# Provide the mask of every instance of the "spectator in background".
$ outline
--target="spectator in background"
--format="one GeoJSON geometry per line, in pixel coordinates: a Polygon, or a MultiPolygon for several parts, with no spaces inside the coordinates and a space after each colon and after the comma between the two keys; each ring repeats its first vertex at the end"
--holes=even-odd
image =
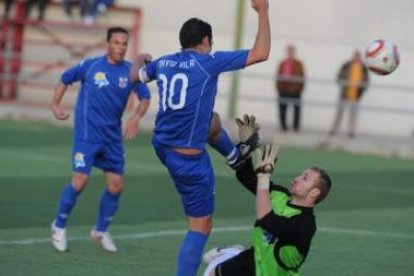
{"type": "Polygon", "coordinates": [[[286,49],[286,57],[279,65],[277,73],[276,88],[279,95],[278,104],[279,102],[279,115],[282,132],[288,129],[286,122],[287,105],[293,105],[294,109],[294,118],[293,127],[294,131],[299,131],[300,129],[301,96],[305,82],[305,73],[303,64],[295,57],[295,47],[292,45],[288,45],[286,49]]]}
{"type": "Polygon", "coordinates": [[[26,7],[26,18],[29,18],[33,5],[37,3],[38,5],[38,20],[40,20],[40,21],[44,20],[45,14],[46,9],[48,4],[48,0],[27,0],[26,7]]]}
{"type": "Polygon", "coordinates": [[[94,23],[96,19],[99,14],[103,14],[110,6],[114,5],[115,1],[116,0],[92,0],[92,2],[88,12],[88,15],[84,18],[84,22],[86,25],[90,25],[94,23]]]}
{"type": "Polygon", "coordinates": [[[358,104],[363,93],[365,92],[369,85],[369,77],[367,67],[362,63],[360,51],[356,50],[351,60],[346,62],[341,68],[337,77],[337,81],[340,87],[340,91],[341,91],[336,114],[334,122],[330,132],[331,136],[335,136],[337,132],[342,119],[345,108],[348,108],[350,114],[348,128],[348,136],[352,139],[355,135],[355,129],[358,111],[358,104]]]}
{"type": "Polygon", "coordinates": [[[3,19],[5,19],[9,18],[12,5],[13,1],[14,0],[7,0],[5,1],[4,10],[3,19]]]}
{"type": "Polygon", "coordinates": [[[67,16],[71,18],[73,17],[72,8],[72,7],[75,1],[79,6],[79,14],[81,18],[84,18],[87,14],[90,3],[91,0],[80,0],[76,1],[68,0],[63,0],[62,3],[64,11],[67,16]]]}

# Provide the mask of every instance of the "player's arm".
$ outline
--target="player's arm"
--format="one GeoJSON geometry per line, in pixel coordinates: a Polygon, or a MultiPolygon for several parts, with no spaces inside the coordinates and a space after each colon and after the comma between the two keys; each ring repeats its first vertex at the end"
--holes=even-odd
{"type": "MultiPolygon", "coordinates": [[[[271,186],[270,176],[273,171],[275,162],[277,161],[278,147],[276,144],[268,144],[261,148],[257,148],[253,154],[253,160],[255,171],[257,175],[256,211],[256,219],[257,217],[256,225],[279,238],[288,241],[292,240],[295,227],[295,219],[277,215],[272,208],[270,196],[270,184],[271,186]]],[[[275,185],[272,189],[280,190],[280,192],[287,192],[281,187],[275,185]]]]}
{"type": "Polygon", "coordinates": [[[256,195],[257,187],[257,176],[253,168],[252,161],[253,160],[249,159],[247,161],[238,168],[236,170],[236,177],[241,184],[248,190],[252,193],[256,195]]]}
{"type": "Polygon", "coordinates": [[[279,239],[282,239],[286,241],[292,241],[294,238],[293,234],[295,233],[295,228],[296,223],[295,221],[295,217],[286,217],[277,215],[273,210],[269,210],[263,217],[257,219],[255,225],[260,227],[267,232],[272,234],[279,239]]]}
{"type": "Polygon", "coordinates": [[[253,9],[258,13],[258,30],[255,42],[253,46],[250,50],[247,57],[246,66],[248,66],[260,62],[267,60],[269,56],[271,43],[270,27],[268,9],[269,11],[269,5],[268,0],[251,0],[251,4],[253,9]]]}
{"type": "Polygon", "coordinates": [[[65,112],[61,106],[61,102],[67,89],[69,85],[82,79],[86,68],[90,65],[90,60],[81,61],[81,62],[75,66],[65,71],[62,75],[60,81],[55,89],[53,96],[51,107],[54,115],[56,119],[61,120],[65,120],[69,118],[70,114],[65,112]]]}
{"type": "Polygon", "coordinates": [[[138,82],[145,83],[150,81],[151,80],[148,76],[148,70],[145,65],[151,61],[152,60],[152,56],[148,53],[144,53],[139,55],[133,60],[130,74],[130,78],[132,82],[138,82]]]}
{"type": "Polygon", "coordinates": [[[148,99],[144,99],[140,101],[138,105],[135,109],[133,113],[128,120],[125,127],[124,135],[126,139],[131,139],[135,137],[138,133],[141,118],[144,116],[147,111],[150,104],[150,100],[148,99]]]}
{"type": "Polygon", "coordinates": [[[256,222],[255,226],[264,230],[265,232],[270,234],[278,240],[278,252],[275,256],[278,264],[288,269],[298,269],[304,261],[306,254],[306,248],[308,245],[310,236],[305,232],[311,231],[308,224],[304,223],[298,216],[288,217],[278,216],[273,212],[269,212],[266,216],[256,222]]]}
{"type": "Polygon", "coordinates": [[[138,133],[139,129],[140,121],[144,116],[146,113],[149,107],[150,103],[150,92],[148,88],[145,84],[138,84],[138,86],[136,89],[136,93],[139,100],[139,103],[127,121],[126,126],[125,124],[124,135],[127,140],[134,138],[138,133]]]}
{"type": "Polygon", "coordinates": [[[61,120],[65,120],[69,118],[70,114],[65,112],[60,103],[67,89],[67,87],[64,83],[60,82],[59,82],[54,92],[52,103],[51,105],[52,111],[56,119],[61,120]]]}
{"type": "Polygon", "coordinates": [[[259,20],[258,30],[255,42],[251,49],[247,50],[227,51],[220,51],[211,53],[212,58],[210,64],[204,64],[206,71],[210,74],[214,75],[230,71],[238,70],[250,65],[267,60],[269,56],[271,40],[270,35],[270,26],[268,12],[269,7],[268,0],[251,0],[251,4],[253,8],[258,14],[258,22],[259,20]]]}
{"type": "Polygon", "coordinates": [[[267,144],[263,147],[256,148],[253,154],[253,162],[256,174],[257,174],[257,181],[256,204],[256,218],[259,220],[266,216],[270,212],[272,212],[272,209],[270,197],[270,176],[273,171],[275,161],[277,160],[278,146],[275,144],[267,144]]]}

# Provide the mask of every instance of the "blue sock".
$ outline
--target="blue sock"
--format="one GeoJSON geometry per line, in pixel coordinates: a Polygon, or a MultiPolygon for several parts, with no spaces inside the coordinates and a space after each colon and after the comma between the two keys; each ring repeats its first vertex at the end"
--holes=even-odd
{"type": "Polygon", "coordinates": [[[103,232],[106,232],[109,225],[113,219],[114,216],[119,206],[119,202],[120,194],[112,194],[107,190],[105,190],[101,197],[100,208],[98,217],[96,225],[96,230],[103,232]]]}
{"type": "Polygon", "coordinates": [[[221,129],[218,139],[214,142],[211,138],[209,141],[209,144],[228,160],[230,164],[233,162],[235,162],[238,156],[239,152],[237,148],[233,142],[231,140],[227,132],[223,129],[221,129]]]}
{"type": "Polygon", "coordinates": [[[56,216],[56,220],[55,225],[59,228],[66,228],[66,223],[69,216],[72,210],[76,203],[77,198],[80,193],[73,188],[72,184],[68,184],[63,190],[61,194],[59,203],[58,212],[56,216]]]}
{"type": "Polygon", "coordinates": [[[177,271],[176,276],[195,276],[200,264],[203,251],[208,238],[208,235],[203,234],[199,232],[192,231],[188,231],[182,243],[179,251],[178,260],[177,271]]]}

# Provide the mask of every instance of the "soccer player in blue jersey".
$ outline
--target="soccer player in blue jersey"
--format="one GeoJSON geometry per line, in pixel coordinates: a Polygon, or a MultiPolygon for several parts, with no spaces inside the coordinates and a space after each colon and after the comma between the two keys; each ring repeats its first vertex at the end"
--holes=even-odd
{"type": "Polygon", "coordinates": [[[147,110],[150,102],[150,94],[146,85],[133,83],[129,77],[131,63],[124,60],[128,44],[129,34],[124,28],[114,27],[107,30],[107,54],[101,57],[86,59],[63,73],[54,94],[52,108],[54,116],[59,120],[66,120],[70,116],[62,108],[60,103],[68,86],[75,82],[80,82],[81,86],[75,109],[73,153],[72,157],[73,173],[72,181],[63,190],[60,197],[57,215],[51,226],[52,234],[52,243],[58,251],[63,252],[67,250],[66,232],[66,223],[79,195],[87,185],[89,175],[93,166],[103,170],[107,183],[107,187],[102,195],[95,227],[91,230],[91,238],[101,244],[102,248],[107,251],[116,252],[117,248],[108,232],[108,228],[119,206],[119,200],[124,184],[123,177],[125,161],[122,134],[128,139],[135,137],[138,131],[140,120],[147,110]],[[133,90],[141,101],[125,124],[124,133],[122,133],[121,119],[129,97],[133,90]]]}
{"type": "MultiPolygon", "coordinates": [[[[153,145],[160,160],[167,168],[181,197],[185,213],[188,219],[188,231],[181,245],[178,255],[176,276],[195,276],[201,260],[202,253],[212,227],[212,214],[214,210],[214,198],[215,182],[213,170],[210,159],[205,148],[208,138],[217,88],[217,83],[220,73],[237,70],[253,64],[267,60],[270,50],[270,29],[268,13],[269,5],[267,0],[251,0],[252,7],[258,14],[259,27],[256,39],[252,48],[247,50],[212,52],[212,30],[211,25],[195,17],[185,22],[180,31],[179,37],[182,51],[162,57],[150,62],[151,56],[147,54],[138,56],[134,61],[130,78],[144,83],[156,79],[159,90],[159,109],[156,119],[153,138],[153,145]],[[146,66],[140,67],[146,62],[146,66]]],[[[223,145],[223,141],[217,143],[223,145]]],[[[225,140],[230,141],[223,136],[225,140]]]]}

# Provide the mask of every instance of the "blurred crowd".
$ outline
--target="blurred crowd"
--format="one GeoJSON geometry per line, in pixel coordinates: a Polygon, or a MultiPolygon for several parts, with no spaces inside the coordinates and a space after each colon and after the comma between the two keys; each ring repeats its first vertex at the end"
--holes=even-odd
{"type": "MultiPolygon", "coordinates": [[[[302,94],[306,85],[306,71],[303,62],[297,57],[295,45],[291,44],[286,47],[286,56],[277,64],[275,87],[277,94],[277,110],[279,124],[281,132],[286,132],[290,130],[298,133],[301,129],[302,94]],[[290,108],[293,110],[292,120],[288,117],[290,108]]],[[[369,73],[361,58],[361,53],[356,49],[351,57],[345,63],[341,65],[336,78],[336,82],[339,88],[338,99],[335,116],[332,119],[332,124],[329,131],[329,135],[333,136],[337,135],[345,113],[348,113],[348,120],[346,132],[349,138],[355,137],[358,118],[359,104],[363,95],[369,86],[369,73]]],[[[99,16],[107,11],[107,9],[115,4],[115,0],[61,0],[62,9],[68,18],[72,21],[78,20],[82,22],[86,25],[94,24],[99,16]]],[[[44,20],[47,8],[52,0],[27,0],[25,14],[26,18],[30,18],[34,16],[32,10],[37,7],[37,20],[44,20]]],[[[11,15],[12,7],[15,1],[11,0],[5,0],[3,17],[8,19],[11,15]]]]}
{"type": "MultiPolygon", "coordinates": [[[[62,7],[65,13],[69,19],[74,20],[78,17],[85,25],[90,25],[94,23],[99,15],[105,13],[110,6],[115,5],[115,0],[62,0],[62,7]],[[75,9],[79,11],[76,12],[72,11],[75,9]]],[[[38,13],[36,19],[40,21],[44,20],[47,8],[51,0],[26,0],[26,10],[25,12],[26,18],[31,18],[32,14],[33,7],[37,6],[38,13]]],[[[11,15],[12,6],[15,1],[11,0],[5,0],[3,18],[6,19],[10,17],[11,15]]]]}
{"type": "MultiPolygon", "coordinates": [[[[296,49],[294,45],[288,45],[286,48],[286,57],[278,64],[275,85],[278,96],[277,100],[280,130],[285,132],[291,129],[296,132],[300,132],[301,123],[302,93],[306,84],[306,80],[305,69],[303,63],[296,55],[296,49]],[[291,127],[288,126],[288,122],[287,114],[289,108],[293,108],[293,123],[291,127]]],[[[329,134],[334,137],[337,133],[339,128],[345,111],[348,111],[349,115],[347,134],[349,138],[355,137],[355,131],[357,123],[359,103],[363,94],[369,86],[369,76],[367,68],[362,61],[360,52],[356,50],[350,59],[345,62],[341,67],[337,75],[336,81],[339,87],[339,94],[336,113],[329,134]]]]}

